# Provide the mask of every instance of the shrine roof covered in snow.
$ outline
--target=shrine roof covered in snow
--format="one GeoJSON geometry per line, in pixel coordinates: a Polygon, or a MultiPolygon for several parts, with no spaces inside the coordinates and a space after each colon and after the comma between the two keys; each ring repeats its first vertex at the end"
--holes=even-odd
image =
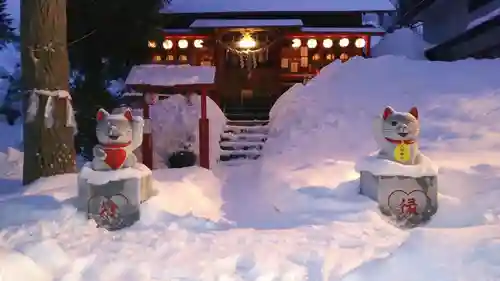
{"type": "Polygon", "coordinates": [[[186,86],[206,86],[213,85],[215,74],[215,67],[209,66],[174,65],[145,64],[143,65],[137,65],[132,68],[125,82],[126,85],[131,86],[142,86],[165,87],[172,87],[170,88],[186,86]]]}
{"type": "Polygon", "coordinates": [[[217,13],[223,13],[280,12],[347,12],[364,11],[368,12],[387,11],[394,11],[396,7],[388,0],[311,0],[307,1],[301,0],[254,0],[250,1],[244,0],[173,0],[160,11],[163,13],[186,14],[217,13]]]}
{"type": "Polygon", "coordinates": [[[228,28],[261,27],[301,27],[303,24],[302,20],[298,19],[198,19],[193,22],[190,26],[190,28],[217,28],[224,27],[228,28]]]}
{"type": "Polygon", "coordinates": [[[381,28],[370,26],[364,26],[362,27],[303,27],[302,26],[301,31],[305,33],[338,33],[347,34],[351,33],[358,34],[381,34],[381,35],[386,33],[386,31],[381,28]]]}

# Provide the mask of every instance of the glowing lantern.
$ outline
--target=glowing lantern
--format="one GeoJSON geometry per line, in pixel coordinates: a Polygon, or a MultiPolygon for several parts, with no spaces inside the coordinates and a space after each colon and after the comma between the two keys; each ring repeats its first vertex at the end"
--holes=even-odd
{"type": "Polygon", "coordinates": [[[296,38],[292,40],[292,48],[297,48],[301,47],[302,43],[300,39],[298,38],[296,38]]]}
{"type": "Polygon", "coordinates": [[[162,45],[163,45],[163,48],[167,50],[172,49],[173,47],[173,42],[170,40],[165,40],[162,45]]]}
{"type": "Polygon", "coordinates": [[[310,48],[312,49],[317,47],[317,43],[318,44],[316,39],[310,39],[307,41],[307,45],[309,49],[310,48]]]}
{"type": "Polygon", "coordinates": [[[238,43],[240,49],[251,49],[256,47],[257,43],[252,37],[250,34],[245,34],[238,43]]]}
{"type": "Polygon", "coordinates": [[[356,38],[355,45],[358,48],[364,48],[366,44],[366,40],[362,38],[358,38],[357,40],[356,38]]]}
{"type": "Polygon", "coordinates": [[[182,39],[178,41],[178,47],[182,49],[186,49],[188,46],[188,41],[184,39],[182,39]]]}
{"type": "Polygon", "coordinates": [[[203,40],[199,39],[195,39],[197,40],[194,40],[193,44],[195,48],[203,48],[203,42],[204,44],[203,40]]]}
{"type": "Polygon", "coordinates": [[[348,38],[342,38],[339,42],[340,47],[344,47],[343,48],[348,46],[349,44],[350,43],[348,38]]]}
{"type": "Polygon", "coordinates": [[[156,48],[157,44],[156,46],[156,42],[152,41],[148,41],[148,47],[151,48],[156,48]]]}
{"type": "Polygon", "coordinates": [[[323,47],[326,48],[331,48],[333,45],[333,40],[331,39],[327,39],[323,40],[323,47]]]}

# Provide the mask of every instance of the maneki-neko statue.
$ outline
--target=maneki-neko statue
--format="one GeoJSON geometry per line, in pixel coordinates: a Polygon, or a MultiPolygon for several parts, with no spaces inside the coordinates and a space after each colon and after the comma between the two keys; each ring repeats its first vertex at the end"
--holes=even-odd
{"type": "Polygon", "coordinates": [[[438,169],[429,158],[422,154],[419,148],[420,122],[417,108],[413,107],[407,112],[398,112],[388,106],[384,110],[382,115],[375,118],[373,125],[375,139],[379,148],[377,152],[363,159],[356,164],[356,169],[360,174],[360,192],[378,202],[381,213],[390,218],[397,225],[403,227],[414,227],[426,222],[437,212],[437,179],[438,169]]]}
{"type": "Polygon", "coordinates": [[[98,143],[93,149],[93,160],[84,165],[79,174],[78,178],[80,209],[86,211],[89,218],[93,218],[99,226],[110,230],[117,230],[131,225],[140,218],[140,204],[154,195],[152,184],[152,173],[150,169],[138,162],[134,152],[142,143],[144,121],[142,117],[133,115],[129,108],[109,113],[103,109],[99,110],[96,117],[96,134],[98,143]]]}
{"type": "Polygon", "coordinates": [[[111,114],[101,108],[97,114],[96,118],[97,122],[96,131],[96,135],[99,143],[93,148],[93,154],[92,169],[97,171],[114,170],[125,168],[134,167],[137,163],[137,159],[133,151],[142,145],[144,120],[138,116],[133,116],[130,109],[126,109],[123,113],[111,114]]]}

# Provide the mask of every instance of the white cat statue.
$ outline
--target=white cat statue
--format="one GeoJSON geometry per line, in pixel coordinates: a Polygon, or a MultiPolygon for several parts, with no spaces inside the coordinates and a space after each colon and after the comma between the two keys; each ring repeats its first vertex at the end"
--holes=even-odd
{"type": "Polygon", "coordinates": [[[133,152],[136,149],[142,144],[143,138],[143,133],[144,121],[142,117],[132,115],[131,110],[127,108],[122,113],[109,113],[103,109],[99,110],[96,117],[97,121],[96,134],[99,144],[93,148],[93,152],[92,169],[96,171],[104,171],[132,167],[137,163],[137,159],[133,152]]]}

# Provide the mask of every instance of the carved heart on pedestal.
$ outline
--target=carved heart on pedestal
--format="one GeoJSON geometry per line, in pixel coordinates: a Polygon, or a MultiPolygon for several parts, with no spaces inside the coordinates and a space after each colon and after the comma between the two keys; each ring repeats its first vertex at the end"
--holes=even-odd
{"type": "Polygon", "coordinates": [[[402,190],[395,190],[389,195],[388,200],[388,205],[393,213],[399,216],[403,215],[404,216],[420,215],[426,210],[429,198],[422,190],[414,190],[408,193],[402,190]]]}

